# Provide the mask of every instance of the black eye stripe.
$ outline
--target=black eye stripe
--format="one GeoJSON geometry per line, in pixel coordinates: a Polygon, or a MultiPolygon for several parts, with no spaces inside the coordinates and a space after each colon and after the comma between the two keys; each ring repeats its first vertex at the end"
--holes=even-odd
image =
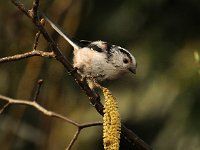
{"type": "Polygon", "coordinates": [[[126,55],[127,55],[127,56],[130,60],[132,63],[132,58],[130,53],[129,53],[123,49],[119,47],[118,46],[118,50],[122,53],[126,55]]]}
{"type": "Polygon", "coordinates": [[[108,62],[113,55],[112,53],[115,51],[119,51],[124,54],[128,57],[128,62],[123,62],[126,63],[134,61],[132,60],[132,56],[127,50],[122,48],[119,46],[113,45],[109,43],[105,42],[104,41],[105,47],[104,49],[103,49],[97,45],[92,43],[89,44],[88,40],[86,43],[90,45],[87,45],[87,47],[93,49],[95,51],[102,53],[102,52],[106,52],[108,60],[108,62]]]}

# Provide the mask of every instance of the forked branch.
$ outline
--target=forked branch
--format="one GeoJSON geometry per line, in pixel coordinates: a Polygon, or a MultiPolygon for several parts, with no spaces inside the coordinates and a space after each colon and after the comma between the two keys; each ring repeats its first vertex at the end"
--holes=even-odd
{"type": "MultiPolygon", "coordinates": [[[[40,35],[41,33],[49,45],[53,52],[46,52],[36,51],[34,50],[30,52],[13,56],[2,58],[1,57],[0,62],[6,62],[13,61],[17,60],[34,56],[39,56],[53,58],[57,59],[73,77],[80,87],[86,94],[89,98],[91,104],[95,107],[99,114],[103,115],[103,106],[97,93],[90,89],[86,81],[81,79],[82,78],[73,67],[62,53],[61,51],[56,44],[54,40],[50,37],[43,24],[40,20],[38,14],[39,0],[33,0],[33,5],[31,9],[30,10],[26,9],[24,5],[18,0],[11,0],[13,4],[21,10],[27,17],[31,19],[34,24],[37,28],[39,32],[40,35]]],[[[27,105],[33,107],[42,112],[46,115],[62,119],[76,126],[77,126],[77,123],[75,123],[67,118],[61,115],[51,111],[46,110],[35,101],[29,101],[12,99],[4,96],[0,96],[1,99],[7,102],[7,104],[2,108],[4,109],[8,106],[12,104],[16,104],[27,105]]],[[[151,150],[151,147],[147,144],[134,133],[133,132],[122,125],[122,135],[124,136],[135,145],[136,148],[142,150],[151,150]]],[[[77,134],[79,134],[79,131],[77,131],[77,134]]],[[[76,138],[76,133],[75,135],[75,140],[76,138]]],[[[80,124],[78,124],[79,126],[80,128],[80,124]]]]}

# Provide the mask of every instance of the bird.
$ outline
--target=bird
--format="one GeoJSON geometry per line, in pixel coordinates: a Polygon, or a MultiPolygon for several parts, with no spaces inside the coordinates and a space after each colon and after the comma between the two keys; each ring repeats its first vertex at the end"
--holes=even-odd
{"type": "Polygon", "coordinates": [[[73,48],[74,49],[73,54],[73,67],[77,69],[79,74],[87,81],[90,88],[93,89],[96,87],[96,83],[101,83],[105,81],[113,80],[117,79],[121,77],[125,74],[129,72],[136,74],[137,63],[135,57],[128,50],[117,45],[111,44],[107,42],[100,40],[95,41],[81,40],[76,39],[69,36],[64,32],[62,30],[60,27],[51,21],[51,19],[44,14],[42,14],[42,16],[58,34],[64,38],[73,48]]]}

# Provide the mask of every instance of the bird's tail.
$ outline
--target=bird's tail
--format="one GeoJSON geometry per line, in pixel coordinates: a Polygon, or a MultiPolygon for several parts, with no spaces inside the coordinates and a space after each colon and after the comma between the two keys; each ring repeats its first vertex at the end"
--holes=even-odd
{"type": "Polygon", "coordinates": [[[68,41],[69,44],[75,48],[73,49],[77,49],[77,50],[81,48],[81,47],[78,40],[76,40],[72,38],[62,31],[62,29],[57,25],[53,23],[49,17],[48,17],[43,13],[41,13],[42,17],[49,23],[54,30],[58,33],[67,41],[68,41]]]}

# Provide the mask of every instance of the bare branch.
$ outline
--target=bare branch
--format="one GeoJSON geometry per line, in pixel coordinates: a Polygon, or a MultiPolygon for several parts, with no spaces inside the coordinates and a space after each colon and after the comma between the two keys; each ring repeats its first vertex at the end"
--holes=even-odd
{"type": "Polygon", "coordinates": [[[33,6],[31,10],[33,15],[33,17],[34,19],[38,19],[38,15],[37,15],[39,4],[39,0],[33,0],[33,6]]]}
{"type": "MultiPolygon", "coordinates": [[[[102,125],[102,122],[94,122],[81,124],[77,123],[74,121],[62,115],[52,111],[50,111],[46,109],[40,105],[35,101],[30,101],[19,99],[12,99],[12,98],[1,95],[0,94],[0,99],[7,102],[5,106],[4,104],[4,107],[9,105],[15,104],[16,105],[21,105],[30,106],[34,108],[40,112],[47,116],[52,117],[58,118],[71,124],[82,129],[83,128],[85,128],[93,126],[97,126],[102,125]]],[[[2,109],[4,110],[6,108],[2,109]]]]}
{"type": "Polygon", "coordinates": [[[41,32],[39,30],[36,34],[34,43],[33,48],[33,50],[36,50],[37,48],[38,42],[41,32]]]}
{"type": "Polygon", "coordinates": [[[77,139],[80,133],[80,131],[84,128],[85,128],[93,126],[101,126],[102,124],[102,122],[90,122],[92,123],[87,123],[79,124],[79,128],[77,129],[75,134],[74,135],[74,136],[69,144],[66,149],[66,150],[70,150],[77,139]]]}
{"type": "Polygon", "coordinates": [[[29,12],[24,6],[22,3],[17,0],[11,0],[13,3],[15,5],[30,18],[46,40],[47,41],[54,52],[56,56],[55,56],[56,58],[66,69],[74,78],[75,80],[81,88],[86,94],[88,96],[91,103],[102,116],[103,114],[103,106],[100,101],[100,99],[97,93],[90,89],[86,81],[82,79],[81,75],[77,73],[76,69],[74,69],[72,65],[70,63],[62,53],[60,49],[58,48],[56,43],[54,41],[49,35],[43,25],[40,21],[33,19],[29,12]]]}
{"type": "Polygon", "coordinates": [[[9,105],[9,103],[6,103],[0,110],[0,115],[9,105]]]}
{"type": "Polygon", "coordinates": [[[77,139],[79,134],[80,134],[80,129],[77,129],[76,134],[75,132],[74,136],[66,149],[66,150],[70,150],[77,139]]]}
{"type": "Polygon", "coordinates": [[[33,51],[21,54],[19,54],[15,55],[2,58],[0,58],[0,63],[2,63],[14,61],[19,60],[26,58],[32,57],[34,56],[38,56],[50,58],[55,58],[55,54],[52,52],[46,52],[35,50],[33,50],[33,51]]]}
{"type": "MultiPolygon", "coordinates": [[[[88,96],[91,103],[96,109],[97,110],[99,114],[103,115],[103,106],[101,102],[100,103],[100,98],[97,93],[93,90],[90,89],[86,81],[84,80],[82,80],[82,78],[73,67],[62,53],[60,49],[57,46],[53,39],[51,38],[41,22],[39,21],[38,17],[33,17],[33,14],[25,8],[23,4],[17,0],[11,0],[15,6],[19,8],[22,12],[30,18],[41,33],[45,39],[49,44],[53,51],[56,56],[55,57],[59,62],[63,64],[63,65],[66,69],[74,78],[75,80],[81,88],[86,94],[88,96]]],[[[147,144],[142,141],[137,135],[128,129],[124,126],[122,126],[122,132],[125,137],[135,145],[138,149],[145,150],[151,150],[151,147],[147,144]]],[[[34,3],[36,2],[37,3],[35,7],[37,8],[39,6],[39,0],[35,0],[34,3]]]]}
{"type": "Polygon", "coordinates": [[[101,126],[102,124],[102,122],[96,122],[84,123],[80,124],[62,115],[52,111],[50,111],[46,109],[40,105],[35,101],[30,101],[17,99],[13,99],[2,95],[0,95],[0,99],[7,102],[0,111],[1,114],[8,106],[13,104],[17,105],[21,105],[30,106],[34,108],[43,114],[47,116],[52,117],[58,118],[71,124],[77,127],[77,131],[74,136],[69,145],[67,149],[69,150],[73,145],[77,138],[79,134],[82,129],[94,126],[101,126]]]}
{"type": "Polygon", "coordinates": [[[54,112],[48,110],[43,107],[36,102],[34,101],[30,101],[17,99],[13,99],[2,95],[0,95],[0,99],[7,102],[7,105],[13,105],[11,104],[19,105],[23,105],[30,106],[36,109],[44,114],[44,115],[57,118],[61,119],[67,122],[76,126],[80,126],[78,124],[71,120],[66,117],[63,116],[54,112]]]}
{"type": "Polygon", "coordinates": [[[40,78],[37,83],[37,86],[34,98],[33,97],[33,101],[37,101],[38,97],[40,93],[41,86],[43,82],[42,78],[41,80],[40,78]]]}
{"type": "Polygon", "coordinates": [[[30,18],[31,17],[28,10],[24,7],[24,4],[17,0],[11,0],[13,4],[17,7],[26,15],[30,18]]]}
{"type": "Polygon", "coordinates": [[[93,126],[98,126],[102,125],[102,121],[99,121],[97,122],[85,123],[79,124],[79,128],[82,129],[83,128],[87,128],[93,126]]]}
{"type": "Polygon", "coordinates": [[[131,130],[126,127],[123,125],[122,124],[122,128],[121,126],[123,133],[122,131],[122,135],[124,135],[124,136],[130,143],[134,144],[137,149],[140,150],[152,150],[152,148],[140,138],[131,130]]]}

